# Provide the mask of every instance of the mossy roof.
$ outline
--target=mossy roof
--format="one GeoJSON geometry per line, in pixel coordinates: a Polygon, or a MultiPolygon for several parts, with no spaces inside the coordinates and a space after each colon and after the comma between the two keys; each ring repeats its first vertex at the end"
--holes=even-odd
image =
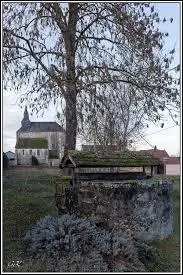
{"type": "Polygon", "coordinates": [[[20,149],[18,148],[27,149],[25,148],[36,149],[34,148],[39,149],[48,148],[48,141],[46,139],[40,138],[19,138],[17,141],[15,148],[20,149]]]}
{"type": "Polygon", "coordinates": [[[109,154],[103,155],[105,154],[100,154],[83,151],[68,151],[68,156],[63,158],[61,162],[61,167],[67,166],[67,164],[73,164],[73,166],[78,167],[138,167],[145,166],[158,165],[160,164],[160,160],[147,153],[136,151],[125,151],[117,153],[109,154]]]}

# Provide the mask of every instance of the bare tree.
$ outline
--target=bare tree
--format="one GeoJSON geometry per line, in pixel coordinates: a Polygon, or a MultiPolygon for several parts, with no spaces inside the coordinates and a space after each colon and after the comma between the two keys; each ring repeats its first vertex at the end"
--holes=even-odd
{"type": "MultiPolygon", "coordinates": [[[[155,113],[155,119],[160,120],[158,110],[167,108],[171,112],[172,107],[179,108],[179,93],[176,85],[179,80],[173,79],[171,65],[174,55],[174,49],[169,53],[163,55],[164,38],[169,34],[160,32],[156,26],[161,20],[153,5],[146,3],[76,3],[46,2],[10,3],[3,3],[3,49],[4,89],[13,85],[13,89],[18,91],[21,87],[25,87],[25,92],[20,99],[20,104],[27,100],[32,111],[38,111],[43,108],[47,108],[52,100],[57,101],[65,99],[66,129],[66,140],[65,149],[74,149],[76,144],[77,124],[77,119],[82,120],[83,113],[91,111],[89,101],[95,97],[102,105],[104,92],[112,86],[115,90],[117,83],[126,83],[131,85],[137,90],[147,114],[155,113]]],[[[177,72],[180,66],[174,68],[177,72]]]]}
{"type": "Polygon", "coordinates": [[[85,140],[96,145],[102,145],[105,151],[108,148],[116,148],[116,150],[121,150],[126,149],[131,146],[131,144],[137,141],[139,136],[138,135],[139,131],[142,131],[147,124],[145,124],[146,120],[146,116],[143,104],[137,103],[136,97],[134,96],[135,92],[132,85],[122,85],[119,82],[119,87],[117,87],[117,91],[111,89],[109,93],[106,92],[105,98],[103,99],[104,103],[101,105],[105,108],[97,110],[94,105],[92,113],[85,114],[85,119],[82,126],[84,128],[82,132],[85,140]]]}

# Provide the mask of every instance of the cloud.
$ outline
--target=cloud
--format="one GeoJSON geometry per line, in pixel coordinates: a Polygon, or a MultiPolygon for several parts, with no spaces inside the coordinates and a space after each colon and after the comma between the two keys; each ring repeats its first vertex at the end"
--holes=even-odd
{"type": "MultiPolygon", "coordinates": [[[[18,96],[15,92],[15,94],[8,92],[4,92],[3,95],[3,112],[2,121],[3,127],[2,131],[3,137],[3,151],[7,151],[9,150],[13,151],[15,150],[16,138],[16,132],[21,126],[21,120],[23,119],[24,107],[22,108],[18,106],[18,96]]],[[[56,119],[56,110],[54,106],[50,104],[50,106],[44,113],[44,117],[41,117],[40,113],[38,116],[35,113],[31,116],[29,116],[31,121],[55,121],[56,119]]]]}
{"type": "MultiPolygon", "coordinates": [[[[141,140],[137,147],[138,151],[140,149],[151,149],[156,145],[158,149],[162,149],[161,150],[165,149],[169,155],[176,154],[178,153],[176,152],[180,152],[180,127],[176,126],[176,127],[168,129],[162,132],[151,135],[144,136],[145,140],[141,140]],[[152,147],[149,145],[150,143],[152,146],[152,147]],[[146,140],[147,142],[144,141],[146,140]]],[[[157,127],[155,131],[153,130],[153,132],[158,131],[157,127]]],[[[152,130],[150,131],[151,133],[152,131],[152,130]]]]}

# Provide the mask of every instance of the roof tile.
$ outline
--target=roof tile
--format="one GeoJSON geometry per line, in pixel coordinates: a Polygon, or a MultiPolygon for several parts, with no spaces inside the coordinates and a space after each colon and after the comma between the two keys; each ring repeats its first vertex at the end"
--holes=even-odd
{"type": "Polygon", "coordinates": [[[156,158],[160,159],[162,162],[164,158],[169,158],[169,157],[168,153],[164,150],[155,149],[151,149],[149,150],[139,150],[142,152],[146,152],[152,155],[156,158]]]}
{"type": "Polygon", "coordinates": [[[58,123],[54,122],[31,122],[29,127],[22,127],[16,132],[64,132],[64,130],[58,123]]]}

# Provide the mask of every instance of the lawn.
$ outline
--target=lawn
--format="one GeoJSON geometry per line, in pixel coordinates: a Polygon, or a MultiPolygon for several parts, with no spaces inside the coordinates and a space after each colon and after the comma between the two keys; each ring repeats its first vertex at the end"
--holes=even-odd
{"type": "MultiPolygon", "coordinates": [[[[24,169],[18,168],[16,169],[11,169],[4,171],[3,176],[3,264],[5,272],[12,271],[17,272],[21,271],[26,272],[38,272],[40,267],[36,267],[32,268],[26,261],[22,244],[22,237],[30,226],[36,223],[38,219],[48,214],[52,214],[56,213],[54,194],[55,196],[55,188],[51,181],[52,175],[59,175],[59,169],[34,169],[30,168],[24,169]],[[18,261],[23,262],[21,267],[15,267],[14,265],[18,261]],[[13,265],[10,267],[7,265],[13,265]]],[[[146,263],[150,272],[180,272],[180,177],[173,177],[175,181],[173,194],[174,202],[174,234],[166,240],[160,241],[155,241],[152,243],[153,247],[157,248],[160,254],[159,261],[146,263]]]]}
{"type": "MultiPolygon", "coordinates": [[[[159,256],[158,261],[153,262],[148,264],[148,267],[149,271],[154,272],[180,272],[180,177],[178,176],[169,176],[169,178],[173,179],[174,181],[173,189],[174,211],[174,230],[173,235],[166,239],[167,240],[158,241],[154,241],[150,244],[152,244],[154,248],[158,249],[159,253],[159,256]]],[[[163,178],[167,178],[167,177],[161,176],[161,180],[163,178]]],[[[156,175],[155,179],[159,178],[156,175]]]]}
{"type": "MultiPolygon", "coordinates": [[[[7,270],[7,265],[14,265],[13,260],[16,264],[16,261],[23,261],[23,254],[22,245],[21,241],[22,237],[29,227],[36,222],[39,218],[56,212],[54,196],[55,189],[53,184],[51,182],[51,178],[53,174],[57,174],[59,169],[55,170],[51,169],[22,169],[18,168],[4,171],[3,176],[3,247],[4,271],[8,271],[10,270],[9,266],[7,270]]],[[[13,270],[15,269],[13,266],[13,270]]]]}

